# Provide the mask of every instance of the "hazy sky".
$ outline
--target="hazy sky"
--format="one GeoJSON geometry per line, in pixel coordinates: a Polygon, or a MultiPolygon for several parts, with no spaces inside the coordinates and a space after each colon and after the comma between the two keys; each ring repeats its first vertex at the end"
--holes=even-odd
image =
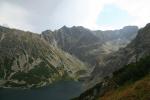
{"type": "Polygon", "coordinates": [[[83,26],[87,28],[95,30],[96,29],[102,30],[111,29],[117,29],[127,25],[137,25],[141,27],[150,22],[150,0],[0,0],[0,25],[27,30],[35,32],[40,32],[49,29],[53,30],[61,27],[64,25],[71,27],[72,26],[83,26]]]}

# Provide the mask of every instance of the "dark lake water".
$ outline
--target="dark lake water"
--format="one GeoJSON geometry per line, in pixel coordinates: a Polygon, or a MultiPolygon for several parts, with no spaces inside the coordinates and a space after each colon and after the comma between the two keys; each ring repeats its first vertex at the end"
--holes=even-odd
{"type": "Polygon", "coordinates": [[[20,89],[0,89],[0,100],[69,100],[71,98],[78,96],[82,91],[82,86],[80,82],[70,81],[62,81],[60,82],[59,82],[54,85],[44,87],[35,89],[28,89],[24,90],[20,89]]]}

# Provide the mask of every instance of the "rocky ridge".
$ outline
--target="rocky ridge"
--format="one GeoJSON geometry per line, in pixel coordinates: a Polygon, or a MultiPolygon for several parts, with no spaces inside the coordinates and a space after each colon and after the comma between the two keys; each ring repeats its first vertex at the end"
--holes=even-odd
{"type": "Polygon", "coordinates": [[[124,47],[136,36],[138,29],[138,27],[136,26],[127,26],[122,29],[118,30],[103,31],[97,30],[99,31],[92,31],[83,27],[79,26],[74,26],[70,28],[69,28],[65,26],[60,29],[55,31],[45,30],[47,31],[42,32],[42,37],[50,43],[55,46],[75,56],[82,61],[92,66],[92,67],[97,66],[97,61],[107,55],[118,50],[120,48],[124,47]]]}

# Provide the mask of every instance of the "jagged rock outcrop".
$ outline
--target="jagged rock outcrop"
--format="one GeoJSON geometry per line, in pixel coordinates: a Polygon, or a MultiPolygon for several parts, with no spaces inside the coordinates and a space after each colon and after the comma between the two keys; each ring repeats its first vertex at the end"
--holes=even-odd
{"type": "Polygon", "coordinates": [[[14,29],[4,28],[6,27],[0,27],[0,86],[3,87],[22,87],[26,88],[35,87],[39,87],[44,86],[48,84],[52,84],[52,83],[62,79],[69,78],[75,79],[78,78],[86,73],[87,69],[86,65],[74,57],[65,52],[50,44],[42,38],[41,38],[39,34],[32,33],[30,32],[26,32],[14,29]]]}

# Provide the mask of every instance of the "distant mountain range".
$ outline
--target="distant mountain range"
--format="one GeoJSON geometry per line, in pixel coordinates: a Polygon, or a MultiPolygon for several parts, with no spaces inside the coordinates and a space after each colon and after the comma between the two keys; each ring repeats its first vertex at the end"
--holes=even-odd
{"type": "MultiPolygon", "coordinates": [[[[24,88],[39,87],[54,83],[55,82],[60,80],[71,79],[80,79],[86,77],[91,77],[98,76],[103,76],[101,73],[109,74],[120,67],[121,65],[116,68],[112,66],[109,69],[104,67],[100,67],[103,65],[112,65],[110,59],[115,62],[119,62],[112,58],[111,57],[115,55],[117,50],[120,53],[116,53],[122,57],[122,52],[127,52],[121,49],[126,46],[131,40],[136,41],[140,41],[140,39],[136,40],[132,40],[137,36],[138,26],[128,26],[123,28],[119,30],[101,31],[92,31],[81,26],[69,28],[65,26],[60,29],[55,31],[47,30],[40,34],[36,34],[31,32],[26,32],[19,30],[2,27],[0,27],[0,87],[20,87],[24,88]]],[[[126,48],[133,47],[134,44],[130,43],[126,48]]],[[[127,62],[120,61],[123,66],[127,62]]],[[[119,59],[118,56],[114,56],[119,59]]]]}
{"type": "Polygon", "coordinates": [[[49,30],[42,32],[42,37],[46,40],[51,44],[75,56],[82,61],[87,63],[91,65],[91,66],[95,66],[96,62],[97,64],[97,59],[102,56],[104,56],[108,54],[118,50],[119,48],[124,47],[137,35],[138,27],[136,26],[130,26],[124,27],[124,28],[119,30],[101,31],[92,31],[81,26],[68,28],[68,27],[65,26],[60,29],[53,32],[49,30]]]}

